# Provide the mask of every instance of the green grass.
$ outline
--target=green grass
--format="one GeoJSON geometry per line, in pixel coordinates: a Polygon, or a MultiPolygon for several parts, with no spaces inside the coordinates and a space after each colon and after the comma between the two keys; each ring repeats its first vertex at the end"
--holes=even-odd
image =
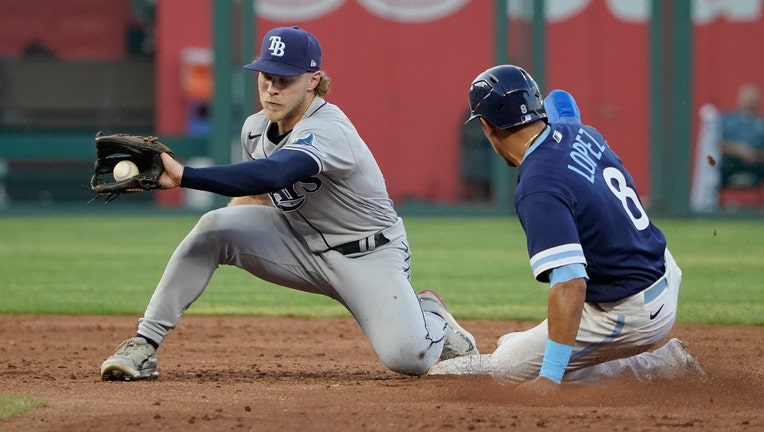
{"type": "Polygon", "coordinates": [[[35,408],[47,406],[45,401],[21,397],[16,395],[0,394],[0,420],[16,415],[35,408]]]}
{"type": "MultiPolygon", "coordinates": [[[[0,218],[0,313],[40,313],[141,315],[173,250],[195,223],[197,216],[45,216],[0,218]]],[[[413,217],[405,219],[413,252],[412,280],[416,289],[436,288],[446,299],[457,318],[539,320],[545,317],[547,285],[533,281],[525,246],[525,237],[516,218],[426,218],[413,217]]],[[[753,220],[658,220],[669,240],[669,247],[684,273],[678,318],[678,322],[689,323],[764,325],[764,289],[761,284],[761,268],[764,261],[764,223],[753,220]]],[[[336,317],[349,315],[341,306],[329,299],[283,288],[260,281],[240,269],[220,267],[204,294],[188,311],[188,315],[244,315],[336,317]]]]}

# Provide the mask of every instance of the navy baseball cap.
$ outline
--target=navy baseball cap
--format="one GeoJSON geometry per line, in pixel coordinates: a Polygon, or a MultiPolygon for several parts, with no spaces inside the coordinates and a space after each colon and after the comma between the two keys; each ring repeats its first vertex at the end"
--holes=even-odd
{"type": "Polygon", "coordinates": [[[321,48],[316,37],[303,29],[295,27],[280,27],[272,29],[264,36],[259,58],[251,63],[247,64],[243,68],[270,74],[284,76],[295,76],[307,72],[314,72],[320,70],[322,54],[321,48]]]}

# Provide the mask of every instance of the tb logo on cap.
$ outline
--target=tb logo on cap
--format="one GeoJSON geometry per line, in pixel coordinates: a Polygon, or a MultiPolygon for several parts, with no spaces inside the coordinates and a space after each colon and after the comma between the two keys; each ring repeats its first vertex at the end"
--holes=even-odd
{"type": "Polygon", "coordinates": [[[271,42],[268,49],[271,53],[271,55],[278,57],[283,57],[285,53],[285,48],[286,44],[282,41],[280,36],[276,36],[274,35],[269,38],[271,42]]]}

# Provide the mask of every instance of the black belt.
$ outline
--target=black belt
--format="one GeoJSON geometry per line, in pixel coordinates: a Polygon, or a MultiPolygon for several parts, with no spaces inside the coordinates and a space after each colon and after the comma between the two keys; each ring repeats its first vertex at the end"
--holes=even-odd
{"type": "Polygon", "coordinates": [[[380,246],[387,244],[390,240],[385,237],[382,233],[376,233],[373,237],[368,237],[361,240],[343,244],[333,247],[332,249],[344,255],[348,255],[363,252],[371,251],[380,246]],[[371,238],[373,238],[373,244],[369,244],[371,238]]]}

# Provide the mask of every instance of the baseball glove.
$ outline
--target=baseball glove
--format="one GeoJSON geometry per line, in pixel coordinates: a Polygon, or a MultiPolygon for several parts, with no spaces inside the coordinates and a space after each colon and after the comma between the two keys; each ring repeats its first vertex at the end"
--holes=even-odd
{"type": "Polygon", "coordinates": [[[123,194],[161,189],[159,178],[165,169],[160,156],[164,151],[172,156],[172,151],[157,138],[152,136],[148,137],[126,134],[103,135],[100,131],[95,138],[96,154],[97,158],[94,165],[94,172],[90,182],[90,189],[97,194],[91,202],[101,196],[105,196],[106,204],[123,194]],[[120,162],[125,160],[133,162],[138,168],[138,174],[122,180],[113,179],[113,168],[120,162]]]}

